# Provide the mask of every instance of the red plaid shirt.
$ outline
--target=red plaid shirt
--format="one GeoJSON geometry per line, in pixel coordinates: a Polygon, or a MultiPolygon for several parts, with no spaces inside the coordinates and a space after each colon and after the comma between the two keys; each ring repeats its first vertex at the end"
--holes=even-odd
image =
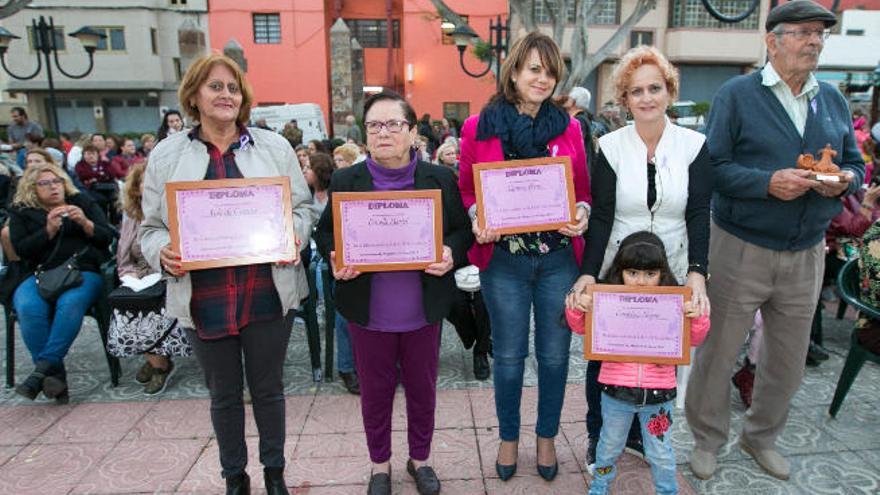
{"type": "MultiPolygon", "coordinates": [[[[271,265],[266,263],[241,266],[190,271],[192,290],[190,310],[198,335],[203,339],[216,339],[239,334],[241,329],[250,324],[279,318],[282,313],[281,303],[272,278],[271,265]]],[[[206,145],[210,159],[205,180],[243,177],[235,162],[235,150],[255,145],[253,139],[245,127],[241,127],[239,142],[233,143],[225,153],[209,142],[201,141],[206,145]]],[[[196,127],[189,134],[190,139],[200,139],[200,127],[196,127]]]]}

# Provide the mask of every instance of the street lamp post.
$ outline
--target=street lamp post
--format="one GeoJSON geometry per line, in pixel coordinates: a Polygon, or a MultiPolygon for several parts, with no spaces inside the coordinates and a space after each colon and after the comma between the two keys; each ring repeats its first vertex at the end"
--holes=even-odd
{"type": "MultiPolygon", "coordinates": [[[[495,57],[495,65],[500,72],[502,57],[506,55],[509,45],[510,30],[509,23],[509,18],[503,23],[500,14],[495,21],[490,19],[490,26],[489,45],[495,57]]],[[[460,24],[449,34],[453,39],[459,51],[460,65],[463,71],[468,75],[475,78],[483,77],[493,68],[490,62],[483,71],[478,73],[473,73],[468,70],[464,62],[464,56],[467,46],[478,36],[467,24],[460,24]]],[[[496,87],[499,91],[501,87],[500,73],[496,79],[496,87]]]]}
{"type": "Polygon", "coordinates": [[[80,74],[76,75],[66,72],[60,65],[56,43],[54,22],[51,15],[47,24],[45,16],[40,16],[38,20],[31,20],[33,45],[37,62],[37,67],[31,74],[23,76],[14,73],[6,66],[5,55],[11,41],[20,38],[0,26],[0,64],[6,73],[17,80],[31,80],[41,73],[43,61],[40,57],[41,52],[45,61],[49,94],[50,110],[53,121],[54,132],[60,136],[60,124],[58,120],[52,66],[50,56],[54,59],[55,65],[59,72],[71,79],[80,79],[86,77],[92,70],[94,62],[94,53],[100,40],[107,36],[88,27],[83,27],[68,36],[78,39],[88,54],[89,64],[86,70],[80,74]]]}

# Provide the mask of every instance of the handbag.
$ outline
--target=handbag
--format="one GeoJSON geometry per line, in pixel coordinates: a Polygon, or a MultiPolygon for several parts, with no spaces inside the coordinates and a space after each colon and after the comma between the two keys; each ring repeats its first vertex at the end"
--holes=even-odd
{"type": "Polygon", "coordinates": [[[88,250],[88,246],[75,253],[63,263],[51,269],[43,269],[44,265],[54,257],[60,247],[63,236],[63,223],[57,234],[58,239],[52,252],[44,263],[38,265],[35,271],[35,277],[39,295],[48,302],[54,302],[62,294],[69,289],[77,287],[82,284],[83,278],[79,268],[78,257],[82,255],[88,250]]]}
{"type": "Polygon", "coordinates": [[[115,288],[108,296],[109,303],[112,308],[122,310],[128,310],[134,312],[160,312],[165,306],[166,281],[161,280],[156,283],[139,291],[134,291],[130,287],[122,286],[115,288]]]}

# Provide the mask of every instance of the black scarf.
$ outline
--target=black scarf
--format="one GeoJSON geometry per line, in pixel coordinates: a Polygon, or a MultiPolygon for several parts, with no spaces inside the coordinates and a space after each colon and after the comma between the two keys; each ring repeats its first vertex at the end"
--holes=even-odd
{"type": "Polygon", "coordinates": [[[566,131],[571,118],[565,111],[548,101],[543,102],[535,118],[525,114],[520,114],[515,106],[503,98],[499,98],[485,107],[481,112],[477,130],[477,140],[484,141],[496,136],[500,139],[505,156],[514,159],[536,158],[549,156],[548,142],[566,131]]]}

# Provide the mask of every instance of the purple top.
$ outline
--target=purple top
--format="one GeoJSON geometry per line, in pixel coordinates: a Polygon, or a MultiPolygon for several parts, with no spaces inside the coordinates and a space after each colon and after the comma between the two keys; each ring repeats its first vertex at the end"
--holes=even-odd
{"type": "MultiPolygon", "coordinates": [[[[370,318],[366,328],[377,331],[394,332],[405,332],[421,329],[428,324],[424,313],[422,292],[421,272],[409,271],[378,272],[372,275],[369,311],[370,318]]],[[[414,190],[414,178],[417,161],[416,154],[411,152],[411,161],[407,166],[397,169],[384,168],[368,157],[366,163],[372,178],[375,191],[414,190]]]]}

